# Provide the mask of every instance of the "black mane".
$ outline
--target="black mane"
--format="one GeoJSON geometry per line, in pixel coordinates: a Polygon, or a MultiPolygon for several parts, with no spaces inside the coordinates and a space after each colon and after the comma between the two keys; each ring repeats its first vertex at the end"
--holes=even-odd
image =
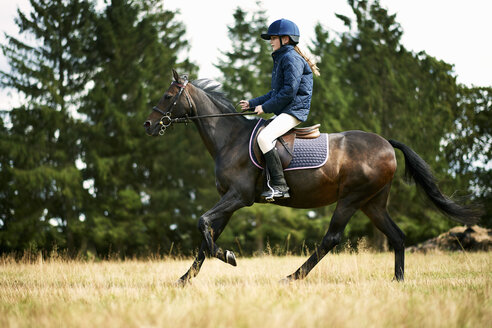
{"type": "Polygon", "coordinates": [[[236,112],[235,108],[229,99],[228,100],[221,88],[222,87],[220,83],[214,80],[204,78],[206,79],[200,79],[189,82],[194,86],[200,89],[205,92],[210,99],[217,105],[221,107],[225,108],[232,112],[236,112]]]}

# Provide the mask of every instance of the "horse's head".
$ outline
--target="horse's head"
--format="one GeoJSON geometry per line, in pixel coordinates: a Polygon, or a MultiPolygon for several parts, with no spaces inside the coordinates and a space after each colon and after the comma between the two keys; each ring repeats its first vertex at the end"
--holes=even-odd
{"type": "Polygon", "coordinates": [[[189,81],[186,75],[180,76],[173,68],[173,75],[174,79],[170,86],[161,98],[156,106],[154,106],[152,111],[147,118],[144,124],[145,129],[147,134],[153,136],[162,135],[166,129],[168,127],[173,123],[183,120],[187,120],[187,116],[191,115],[192,105],[189,94],[186,90],[189,81]]]}

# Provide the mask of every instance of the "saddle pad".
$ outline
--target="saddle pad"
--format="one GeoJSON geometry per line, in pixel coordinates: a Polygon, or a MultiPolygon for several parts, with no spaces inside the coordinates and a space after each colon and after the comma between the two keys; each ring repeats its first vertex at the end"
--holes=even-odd
{"type": "MultiPolygon", "coordinates": [[[[323,166],[328,159],[329,149],[329,138],[327,133],[321,133],[320,137],[313,139],[302,139],[296,138],[294,142],[294,155],[288,167],[284,169],[284,171],[317,168],[323,166]]],[[[257,133],[257,130],[266,122],[261,118],[253,130],[250,138],[249,147],[249,154],[252,162],[257,168],[264,169],[257,159],[254,153],[254,139],[257,133]]]]}

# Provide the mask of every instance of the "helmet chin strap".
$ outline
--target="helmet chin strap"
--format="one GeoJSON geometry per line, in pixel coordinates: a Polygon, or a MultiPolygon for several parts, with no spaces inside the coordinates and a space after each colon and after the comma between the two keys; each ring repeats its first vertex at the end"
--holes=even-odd
{"type": "MultiPolygon", "coordinates": [[[[280,46],[281,47],[285,46],[284,45],[283,43],[282,40],[282,36],[279,36],[280,46]]],[[[289,40],[285,45],[286,45],[290,44],[290,38],[289,36],[289,40]]]]}

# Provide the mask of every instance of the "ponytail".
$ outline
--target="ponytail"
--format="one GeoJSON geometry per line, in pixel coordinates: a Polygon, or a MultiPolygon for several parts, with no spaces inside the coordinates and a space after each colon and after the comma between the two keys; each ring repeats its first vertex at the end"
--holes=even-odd
{"type": "Polygon", "coordinates": [[[311,61],[299,48],[296,44],[294,48],[295,49],[297,53],[303,57],[304,59],[309,65],[312,71],[316,76],[320,76],[320,72],[319,69],[316,64],[311,61]]]}

